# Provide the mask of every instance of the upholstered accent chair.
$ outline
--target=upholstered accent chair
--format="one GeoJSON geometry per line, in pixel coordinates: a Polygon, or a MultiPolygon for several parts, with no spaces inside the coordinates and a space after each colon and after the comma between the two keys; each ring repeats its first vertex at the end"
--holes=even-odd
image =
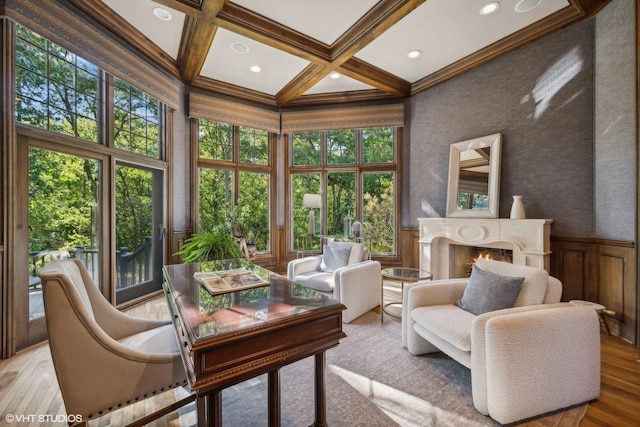
{"type": "MultiPolygon", "coordinates": [[[[103,297],[80,260],[76,259],[53,261],[40,270],[50,351],[67,414],[81,415],[83,423],[117,409],[175,387],[186,384],[186,376],[173,327],[169,321],[145,320],[132,317],[117,310],[103,297]]],[[[145,418],[146,422],[175,410],[193,400],[194,396],[190,396],[145,418]]]]}
{"type": "Polygon", "coordinates": [[[597,313],[592,309],[561,302],[562,283],[542,269],[479,258],[475,265],[486,275],[477,277],[475,269],[470,279],[450,279],[410,284],[406,286],[403,307],[402,342],[411,354],[418,355],[441,351],[471,370],[473,403],[477,410],[503,424],[507,424],[599,398],[600,388],[600,329],[597,313]],[[502,302],[487,296],[497,282],[504,281],[496,294],[499,300],[511,290],[512,295],[502,302]],[[469,295],[481,300],[480,304],[468,300],[469,295]]]}
{"type": "Polygon", "coordinates": [[[323,254],[305,257],[289,261],[287,272],[288,278],[302,285],[310,288],[339,301],[346,306],[342,316],[343,322],[349,323],[374,308],[380,304],[381,280],[381,263],[369,259],[369,253],[362,243],[342,242],[330,241],[323,249],[323,254]]]}

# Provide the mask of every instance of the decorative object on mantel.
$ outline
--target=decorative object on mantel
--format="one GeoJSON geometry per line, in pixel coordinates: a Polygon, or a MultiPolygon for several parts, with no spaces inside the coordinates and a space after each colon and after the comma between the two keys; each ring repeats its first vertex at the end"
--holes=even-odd
{"type": "Polygon", "coordinates": [[[510,219],[526,219],[525,209],[523,204],[522,195],[513,195],[513,202],[510,214],[510,219]]]}

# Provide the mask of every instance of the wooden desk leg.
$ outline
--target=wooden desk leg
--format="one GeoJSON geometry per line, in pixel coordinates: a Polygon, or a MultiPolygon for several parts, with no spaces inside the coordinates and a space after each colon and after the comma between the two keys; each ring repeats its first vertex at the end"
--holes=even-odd
{"type": "Polygon", "coordinates": [[[280,388],[279,370],[273,370],[268,373],[268,423],[269,427],[280,427],[281,415],[280,388]]]}
{"type": "Polygon", "coordinates": [[[315,355],[315,418],[314,427],[327,427],[326,416],[326,402],[325,379],[325,353],[324,351],[315,355]]]}
{"type": "Polygon", "coordinates": [[[210,394],[205,396],[200,396],[196,398],[197,425],[202,426],[222,427],[222,401],[221,390],[217,390],[210,394]]]}
{"type": "Polygon", "coordinates": [[[197,426],[207,426],[207,407],[206,396],[196,396],[196,402],[197,426]]]}

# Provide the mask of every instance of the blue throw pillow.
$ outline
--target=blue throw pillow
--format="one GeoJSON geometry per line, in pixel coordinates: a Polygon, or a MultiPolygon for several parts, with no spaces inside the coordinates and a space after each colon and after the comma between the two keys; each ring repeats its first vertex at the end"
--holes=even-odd
{"type": "Polygon", "coordinates": [[[351,246],[340,246],[324,245],[322,259],[320,267],[321,270],[327,272],[332,272],[341,267],[348,265],[351,250],[351,246]]]}
{"type": "Polygon", "coordinates": [[[477,315],[488,312],[512,307],[520,291],[524,277],[517,277],[503,276],[483,270],[474,265],[468,282],[461,299],[456,302],[456,305],[467,311],[477,315]]]}

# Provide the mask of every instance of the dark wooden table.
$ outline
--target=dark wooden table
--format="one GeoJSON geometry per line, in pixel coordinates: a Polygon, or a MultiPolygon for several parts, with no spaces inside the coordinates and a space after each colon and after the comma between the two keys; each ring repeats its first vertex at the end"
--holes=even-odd
{"type": "Polygon", "coordinates": [[[182,353],[183,360],[191,388],[197,396],[198,425],[203,426],[222,426],[222,389],[262,374],[268,374],[268,406],[269,426],[280,426],[280,395],[279,368],[310,356],[315,356],[315,426],[326,426],[325,370],[325,351],[339,344],[339,340],[346,336],[342,330],[342,315],[343,305],[312,290],[290,281],[286,278],[243,260],[233,260],[164,266],[163,271],[165,279],[164,289],[182,353]],[[213,295],[199,282],[194,279],[195,272],[223,272],[232,269],[246,270],[266,281],[264,286],[213,295]]]}

